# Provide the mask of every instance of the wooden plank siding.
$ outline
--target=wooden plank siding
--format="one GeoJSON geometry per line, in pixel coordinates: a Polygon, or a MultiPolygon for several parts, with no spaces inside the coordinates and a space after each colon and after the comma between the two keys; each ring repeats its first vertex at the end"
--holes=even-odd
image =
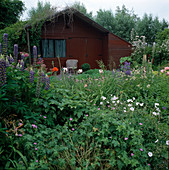
{"type": "MultiPolygon", "coordinates": [[[[97,64],[96,60],[102,60],[107,66],[109,63],[110,56],[112,56],[114,61],[118,64],[119,62],[119,58],[125,56],[130,55],[131,51],[131,45],[127,42],[121,39],[99,25],[82,14],[78,12],[73,14],[73,21],[69,26],[65,22],[69,19],[62,15],[56,17],[54,21],[44,23],[42,30],[41,37],[42,40],[48,39],[57,40],[66,40],[66,57],[60,57],[62,67],[66,67],[66,60],[71,59],[78,59],[78,68],[81,68],[81,65],[88,62],[91,66],[91,68],[99,68],[97,64]]],[[[56,67],[60,67],[56,56],[53,58],[45,58],[45,56],[42,56],[47,67],[48,68],[52,68],[52,61],[54,61],[56,67]]],[[[40,51],[42,52],[42,42],[40,51]]]]}

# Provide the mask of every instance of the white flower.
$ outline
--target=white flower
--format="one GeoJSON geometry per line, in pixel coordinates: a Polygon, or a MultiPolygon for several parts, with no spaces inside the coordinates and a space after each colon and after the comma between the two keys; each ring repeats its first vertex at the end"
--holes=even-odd
{"type": "Polygon", "coordinates": [[[133,100],[135,100],[135,97],[133,97],[133,100]]]}
{"type": "Polygon", "coordinates": [[[140,103],[140,106],[143,106],[144,103],[140,103]]]}
{"type": "Polygon", "coordinates": [[[63,66],[63,71],[64,73],[68,71],[68,68],[64,67],[63,66]]]}
{"type": "Polygon", "coordinates": [[[77,73],[79,74],[83,72],[83,70],[82,69],[78,69],[77,73]]]}
{"type": "Polygon", "coordinates": [[[110,99],[113,100],[117,100],[119,98],[115,96],[114,96],[110,99]]]}
{"type": "Polygon", "coordinates": [[[129,109],[132,111],[134,111],[134,108],[132,107],[129,109]]]}
{"type": "Polygon", "coordinates": [[[132,99],[128,99],[127,102],[133,102],[133,100],[132,99]]]}
{"type": "Polygon", "coordinates": [[[112,103],[115,103],[115,101],[112,101],[112,103]]]}
{"type": "Polygon", "coordinates": [[[159,113],[153,112],[152,114],[156,116],[157,115],[159,115],[159,113]]]}
{"type": "Polygon", "coordinates": [[[147,87],[148,89],[150,86],[150,84],[148,84],[147,87]]]}
{"type": "Polygon", "coordinates": [[[106,102],[109,104],[109,101],[106,102]]]}
{"type": "Polygon", "coordinates": [[[152,152],[148,152],[148,156],[151,157],[153,156],[152,152]]]}
{"type": "Polygon", "coordinates": [[[119,100],[117,100],[117,103],[119,103],[119,100]]]}
{"type": "Polygon", "coordinates": [[[126,110],[123,111],[126,112],[126,110]]]}
{"type": "Polygon", "coordinates": [[[156,111],[160,112],[162,111],[158,108],[156,108],[156,111]]]}
{"type": "Polygon", "coordinates": [[[166,144],[169,145],[169,140],[168,141],[167,139],[166,144]]]}
{"type": "Polygon", "coordinates": [[[99,72],[100,74],[104,72],[103,71],[102,69],[99,69],[99,72]]]}
{"type": "Polygon", "coordinates": [[[159,106],[159,103],[155,103],[155,107],[159,106]]]}
{"type": "Polygon", "coordinates": [[[158,138],[155,142],[156,144],[158,142],[158,138]]]}
{"type": "Polygon", "coordinates": [[[133,106],[131,105],[133,104],[128,104],[129,107],[133,106]]]}
{"type": "Polygon", "coordinates": [[[137,102],[136,101],[136,105],[139,105],[141,103],[137,102]]]}
{"type": "Polygon", "coordinates": [[[126,107],[123,108],[126,109],[126,107]]]}
{"type": "Polygon", "coordinates": [[[106,97],[102,96],[101,98],[104,100],[106,100],[106,97]]]}
{"type": "Polygon", "coordinates": [[[104,102],[100,102],[100,105],[104,104],[102,103],[104,102]]]}

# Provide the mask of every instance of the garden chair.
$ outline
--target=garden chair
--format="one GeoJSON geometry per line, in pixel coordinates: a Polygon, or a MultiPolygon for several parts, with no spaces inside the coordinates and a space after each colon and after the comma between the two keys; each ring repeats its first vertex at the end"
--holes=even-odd
{"type": "Polygon", "coordinates": [[[68,70],[68,73],[72,73],[72,70],[74,72],[77,68],[77,66],[78,60],[74,59],[68,59],[66,62],[66,66],[68,70]]]}

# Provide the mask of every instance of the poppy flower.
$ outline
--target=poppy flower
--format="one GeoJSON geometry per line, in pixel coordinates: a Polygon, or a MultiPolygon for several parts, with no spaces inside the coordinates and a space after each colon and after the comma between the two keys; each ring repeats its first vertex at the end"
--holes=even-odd
{"type": "Polygon", "coordinates": [[[54,67],[53,70],[53,72],[58,72],[58,68],[56,67],[54,67]]]}

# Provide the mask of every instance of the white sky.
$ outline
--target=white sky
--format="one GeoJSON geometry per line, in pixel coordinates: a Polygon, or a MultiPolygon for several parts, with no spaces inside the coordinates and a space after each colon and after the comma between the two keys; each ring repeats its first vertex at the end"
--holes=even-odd
{"type": "MultiPolygon", "coordinates": [[[[133,9],[135,14],[136,14],[140,17],[142,17],[144,13],[150,14],[150,13],[154,16],[152,17],[158,16],[161,21],[163,18],[169,22],[169,0],[39,0],[45,2],[50,2],[52,6],[55,6],[60,8],[71,5],[76,1],[80,2],[84,4],[88,12],[92,11],[95,16],[97,10],[102,9],[108,10],[111,9],[114,14],[117,6],[118,6],[121,8],[123,4],[124,4],[127,9],[131,10],[133,9]]],[[[36,7],[37,5],[38,0],[21,0],[24,2],[27,9],[22,18],[23,19],[25,19],[27,16],[27,11],[32,7],[36,7]]]]}

